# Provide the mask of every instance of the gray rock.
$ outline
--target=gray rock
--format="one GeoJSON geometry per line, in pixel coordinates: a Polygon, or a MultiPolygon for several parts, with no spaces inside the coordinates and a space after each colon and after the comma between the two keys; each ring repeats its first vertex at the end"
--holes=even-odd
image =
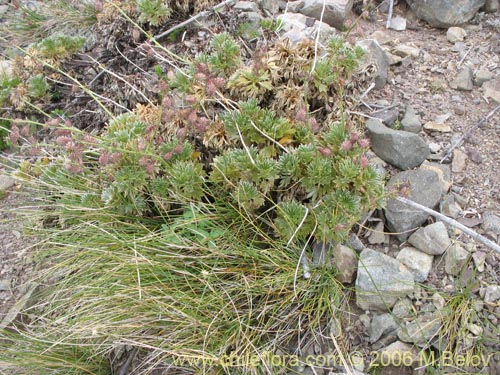
{"type": "Polygon", "coordinates": [[[397,255],[396,259],[408,267],[408,268],[413,274],[416,282],[424,282],[427,278],[430,271],[432,267],[433,260],[433,256],[420,251],[415,248],[411,247],[404,247],[397,255]]]}
{"type": "Polygon", "coordinates": [[[398,336],[401,341],[415,344],[422,347],[427,346],[432,339],[436,337],[441,327],[441,316],[435,316],[432,314],[428,314],[430,315],[422,316],[411,322],[407,323],[407,325],[401,328],[398,333],[398,336]]]}
{"type": "Polygon", "coordinates": [[[363,248],[365,248],[363,244],[356,234],[352,233],[349,235],[348,242],[349,246],[353,249],[359,253],[365,249],[363,248]]]}
{"type": "Polygon", "coordinates": [[[487,98],[490,98],[498,104],[500,104],[500,77],[496,78],[484,83],[482,87],[484,94],[487,98]]]}
{"type": "MultiPolygon", "coordinates": [[[[377,358],[380,361],[379,366],[386,367],[390,363],[394,363],[395,359],[398,358],[404,359],[404,366],[406,367],[413,366],[420,361],[420,356],[418,351],[412,346],[408,344],[401,341],[397,341],[378,351],[382,354],[377,358]],[[410,355],[409,357],[408,352],[410,355]]],[[[394,373],[389,371],[387,373],[389,374],[394,373]]]]}
{"type": "Polygon", "coordinates": [[[0,291],[6,291],[10,289],[11,284],[11,280],[5,279],[0,279],[0,291]]]}
{"type": "Polygon", "coordinates": [[[481,87],[484,83],[493,79],[494,78],[494,74],[487,69],[480,69],[476,72],[474,80],[474,85],[481,87]]]}
{"type": "Polygon", "coordinates": [[[463,172],[466,167],[468,156],[463,152],[461,150],[455,149],[453,152],[452,168],[452,172],[455,173],[459,173],[463,172]]]}
{"type": "Polygon", "coordinates": [[[409,105],[408,105],[406,109],[405,114],[402,120],[401,119],[402,130],[409,132],[415,133],[419,133],[421,131],[422,127],[420,116],[417,115],[413,107],[409,105]]]}
{"type": "Polygon", "coordinates": [[[500,217],[491,212],[485,212],[483,216],[483,222],[482,227],[484,231],[493,233],[496,235],[500,235],[500,217]]]}
{"type": "Polygon", "coordinates": [[[450,27],[447,31],[447,40],[451,43],[461,42],[466,38],[467,34],[467,33],[463,28],[457,27],[450,27]]]}
{"type": "Polygon", "coordinates": [[[450,87],[457,90],[467,91],[471,91],[473,88],[473,73],[471,68],[469,67],[465,67],[465,68],[461,70],[455,79],[450,82],[450,87]]]}
{"type": "Polygon", "coordinates": [[[243,12],[238,15],[242,17],[243,17],[248,21],[256,28],[260,27],[261,20],[263,19],[263,18],[259,12],[243,12]]]}
{"type": "Polygon", "coordinates": [[[415,58],[419,57],[420,53],[420,49],[416,47],[408,45],[399,44],[393,48],[391,52],[395,55],[399,56],[403,58],[410,56],[411,57],[415,58]]]}
{"type": "Polygon", "coordinates": [[[280,8],[279,3],[279,1],[273,0],[258,0],[258,2],[263,11],[268,13],[270,15],[274,15],[278,13],[280,8]]]}
{"type": "Polygon", "coordinates": [[[252,1],[237,1],[234,6],[234,10],[238,11],[239,12],[253,12],[258,13],[259,11],[258,7],[256,3],[252,1]]]}
{"type": "Polygon", "coordinates": [[[392,308],[398,299],[412,293],[414,289],[414,281],[412,273],[403,265],[395,259],[381,253],[365,248],[360,255],[358,267],[358,274],[356,280],[356,302],[359,307],[364,310],[375,310],[386,311],[392,308]]]}
{"type": "Polygon", "coordinates": [[[297,12],[301,13],[319,20],[322,18],[322,21],[339,30],[343,30],[344,24],[351,11],[353,0],[302,0],[303,5],[297,9],[297,12]],[[324,12],[323,17],[321,17],[323,9],[324,6],[324,12]]]}
{"type": "Polygon", "coordinates": [[[499,1],[497,0],[486,0],[484,6],[480,9],[483,11],[487,13],[493,13],[497,12],[500,7],[499,5],[499,1]]]}
{"type": "Polygon", "coordinates": [[[372,114],[372,117],[374,117],[381,120],[386,126],[391,127],[392,127],[398,118],[399,116],[399,111],[396,107],[392,109],[386,109],[378,111],[372,114]]]}
{"type": "Polygon", "coordinates": [[[15,179],[10,176],[2,174],[0,174],[0,192],[3,191],[5,191],[11,188],[11,187],[15,185],[15,179]]]}
{"type": "Polygon", "coordinates": [[[360,69],[364,69],[371,65],[375,67],[374,80],[376,90],[381,89],[384,87],[387,81],[389,66],[389,60],[385,51],[383,50],[375,39],[366,39],[366,40],[357,41],[356,45],[360,47],[365,51],[365,55],[360,63],[360,69]]]}
{"type": "Polygon", "coordinates": [[[389,28],[398,31],[403,31],[406,29],[406,25],[407,23],[406,19],[398,16],[394,17],[393,17],[390,22],[389,28]]]}
{"type": "Polygon", "coordinates": [[[472,258],[474,262],[474,266],[475,265],[478,272],[484,272],[485,267],[484,267],[486,259],[486,253],[481,251],[477,251],[472,254],[472,258]]]}
{"type": "Polygon", "coordinates": [[[408,242],[420,250],[430,255],[442,255],[451,245],[451,241],[448,235],[446,226],[441,222],[438,222],[419,229],[409,237],[408,242]]]}
{"type": "Polygon", "coordinates": [[[455,196],[451,194],[449,194],[441,201],[440,206],[440,212],[444,215],[450,217],[454,219],[458,218],[459,215],[462,210],[461,208],[455,200],[455,196]]]}
{"type": "Polygon", "coordinates": [[[389,243],[389,235],[384,232],[384,224],[383,222],[379,222],[370,232],[370,234],[368,238],[368,242],[372,245],[374,244],[378,244],[389,243]]]}
{"type": "Polygon", "coordinates": [[[440,310],[444,308],[446,303],[446,301],[442,295],[438,293],[434,293],[432,296],[432,302],[434,306],[437,310],[440,310]]]}
{"type": "Polygon", "coordinates": [[[377,41],[380,45],[386,45],[390,44],[394,41],[393,37],[383,30],[377,30],[370,34],[370,35],[369,39],[373,39],[377,41]]]}
{"type": "Polygon", "coordinates": [[[433,142],[432,142],[428,144],[429,149],[432,154],[436,154],[440,152],[438,151],[441,151],[442,147],[440,144],[433,142]]]}
{"type": "Polygon", "coordinates": [[[401,319],[405,319],[414,316],[414,307],[413,307],[411,299],[407,298],[405,298],[397,301],[392,310],[392,314],[397,318],[401,319]]]}
{"type": "Polygon", "coordinates": [[[342,283],[352,283],[354,280],[358,265],[358,256],[354,250],[346,246],[340,245],[336,245],[333,250],[333,263],[337,271],[336,278],[342,283]]]}
{"type": "Polygon", "coordinates": [[[486,287],[484,298],[484,301],[488,303],[493,303],[500,299],[500,286],[498,285],[490,285],[486,287]]]}
{"type": "Polygon", "coordinates": [[[478,10],[484,5],[486,0],[435,0],[431,1],[427,0],[407,0],[407,2],[418,18],[426,21],[432,26],[442,28],[447,28],[451,26],[459,25],[465,23],[474,17],[478,10]]]}
{"type": "Polygon", "coordinates": [[[383,313],[385,314],[375,315],[372,320],[368,332],[369,338],[369,342],[373,344],[374,343],[384,336],[388,335],[397,331],[398,325],[391,313],[383,313]]]}
{"type": "Polygon", "coordinates": [[[445,270],[447,274],[455,276],[459,274],[466,263],[469,257],[470,253],[466,250],[459,244],[455,242],[446,253],[445,258],[445,270]]]}
{"type": "Polygon", "coordinates": [[[320,38],[320,42],[325,43],[336,33],[335,29],[323,22],[318,21],[312,18],[299,13],[289,13],[278,15],[277,19],[282,21],[282,26],[281,30],[282,34],[282,38],[288,38],[293,43],[299,42],[305,38],[309,38],[313,39],[316,37],[318,29],[321,31],[320,38]]]}
{"type": "Polygon", "coordinates": [[[378,120],[369,119],[366,124],[367,129],[369,133],[374,153],[383,160],[403,170],[414,168],[422,163],[428,156],[430,152],[428,147],[424,140],[414,133],[394,130],[386,127],[378,120]]]}
{"type": "Polygon", "coordinates": [[[4,75],[5,75],[8,77],[12,77],[12,61],[10,60],[0,60],[0,77],[4,75]]]}
{"type": "MultiPolygon", "coordinates": [[[[387,185],[387,191],[398,191],[402,184],[409,184],[410,190],[409,194],[412,200],[429,208],[434,208],[438,203],[441,197],[441,187],[438,174],[436,172],[428,170],[412,170],[399,173],[390,179],[387,185]]],[[[385,209],[385,215],[387,220],[387,224],[390,230],[399,234],[396,235],[401,242],[405,240],[411,235],[410,231],[416,229],[426,221],[428,217],[426,213],[411,207],[395,199],[389,199],[385,209]]]]}

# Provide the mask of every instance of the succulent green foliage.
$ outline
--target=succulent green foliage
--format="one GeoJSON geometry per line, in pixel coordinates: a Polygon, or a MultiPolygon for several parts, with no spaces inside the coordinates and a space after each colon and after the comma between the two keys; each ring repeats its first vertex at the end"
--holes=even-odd
{"type": "Polygon", "coordinates": [[[85,38],[81,37],[76,37],[64,35],[52,35],[32,45],[31,49],[37,53],[41,57],[47,59],[53,59],[62,60],[81,50],[85,43],[85,38]]]}
{"type": "Polygon", "coordinates": [[[254,184],[262,194],[268,193],[274,185],[275,180],[278,178],[278,163],[273,159],[258,153],[256,148],[253,147],[247,150],[243,149],[231,149],[214,159],[212,172],[210,176],[211,181],[222,187],[221,191],[226,191],[237,186],[241,181],[245,181],[254,184]]]}
{"type": "Polygon", "coordinates": [[[137,9],[140,13],[139,18],[139,22],[148,23],[153,26],[157,26],[163,23],[169,18],[171,14],[171,10],[166,3],[162,0],[137,0],[136,5],[137,5],[137,9]]]}
{"type": "Polygon", "coordinates": [[[20,78],[15,77],[11,78],[5,74],[0,74],[0,106],[5,106],[8,101],[11,94],[12,90],[13,89],[18,86],[21,82],[20,78]]]}
{"type": "MultiPolygon", "coordinates": [[[[182,207],[216,201],[223,201],[254,218],[263,231],[287,241],[292,238],[296,244],[312,236],[319,241],[342,240],[366,209],[377,207],[382,203],[383,183],[375,171],[368,164],[366,153],[370,144],[347,119],[342,117],[335,121],[326,120],[320,109],[311,113],[311,108],[319,102],[332,104],[330,97],[342,98],[342,86],[354,71],[361,52],[348,46],[340,39],[333,39],[325,50],[319,51],[324,58],[314,62],[314,44],[305,41],[297,47],[281,42],[257,53],[251,67],[243,67],[239,45],[225,32],[214,37],[208,54],[201,55],[185,70],[165,74],[157,68],[158,77],[169,80],[170,91],[162,100],[162,124],[150,123],[135,113],[123,114],[112,120],[91,151],[82,153],[78,159],[68,151],[69,166],[75,173],[95,177],[99,187],[100,204],[123,214],[158,214],[174,207],[182,207]],[[223,95],[231,95],[231,106],[223,105],[224,110],[214,107],[212,103],[222,103],[215,94],[218,90],[223,95]],[[218,147],[206,155],[207,139],[222,137],[218,147]]],[[[67,149],[75,149],[75,145],[63,139],[60,143],[67,149]]],[[[78,139],[70,139],[78,147],[78,139]]]]}
{"type": "Polygon", "coordinates": [[[8,147],[8,142],[7,138],[9,134],[11,123],[9,120],[0,119],[0,152],[8,147]]]}
{"type": "Polygon", "coordinates": [[[221,118],[230,139],[237,142],[242,135],[245,142],[261,147],[276,145],[272,141],[279,141],[286,137],[291,140],[295,134],[295,129],[291,122],[286,118],[278,117],[274,111],[260,108],[256,99],[251,99],[246,102],[240,103],[240,109],[224,113],[221,118]]]}
{"type": "Polygon", "coordinates": [[[248,70],[239,71],[234,74],[230,79],[228,86],[229,89],[236,88],[240,88],[242,93],[245,97],[252,98],[256,98],[262,96],[268,92],[273,91],[273,86],[270,75],[269,71],[262,70],[256,71],[252,69],[246,69],[248,70]]]}
{"type": "Polygon", "coordinates": [[[212,51],[208,58],[210,65],[212,71],[217,74],[221,74],[228,78],[241,64],[241,53],[239,45],[236,42],[228,33],[223,33],[215,36],[212,40],[211,45],[212,51]]]}
{"type": "Polygon", "coordinates": [[[179,160],[171,165],[168,170],[168,175],[172,197],[182,202],[192,201],[200,200],[205,194],[203,187],[205,174],[200,164],[193,161],[181,161],[179,160]]]}
{"type": "Polygon", "coordinates": [[[47,81],[43,74],[39,74],[32,77],[28,80],[28,95],[32,98],[36,100],[43,99],[48,99],[50,88],[50,86],[47,81]]]}
{"type": "Polygon", "coordinates": [[[283,238],[287,240],[293,239],[294,237],[302,239],[307,238],[313,231],[314,227],[314,223],[309,214],[309,209],[304,205],[294,200],[290,201],[280,202],[277,208],[277,216],[274,223],[277,233],[283,238]]]}

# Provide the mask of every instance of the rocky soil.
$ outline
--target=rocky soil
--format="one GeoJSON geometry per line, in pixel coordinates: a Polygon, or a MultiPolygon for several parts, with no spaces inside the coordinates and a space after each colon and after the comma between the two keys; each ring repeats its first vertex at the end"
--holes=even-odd
{"type": "MultiPolygon", "coordinates": [[[[366,118],[366,129],[372,143],[373,161],[388,180],[388,188],[463,224],[498,244],[500,240],[500,176],[497,170],[500,163],[500,18],[497,1],[470,1],[471,11],[464,14],[441,14],[438,23],[422,1],[401,2],[394,9],[390,28],[386,28],[385,2],[375,9],[354,7],[363,11],[360,18],[351,12],[351,2],[331,0],[322,18],[322,1],[291,2],[287,4],[263,0],[258,2],[240,1],[234,6],[242,18],[257,23],[265,15],[279,16],[285,23],[282,33],[293,41],[312,35],[319,29],[323,38],[345,25],[353,25],[348,37],[368,50],[367,58],[377,69],[373,86],[365,92],[354,112],[366,118]]],[[[455,353],[473,353],[472,348],[480,348],[489,361],[459,366],[458,362],[442,363],[442,371],[464,371],[494,375],[500,373],[500,254],[467,236],[459,230],[391,198],[384,211],[371,213],[345,246],[336,246],[333,259],[344,266],[340,277],[353,291],[352,309],[337,330],[349,353],[358,353],[359,357],[352,357],[357,373],[375,372],[379,374],[430,374],[429,363],[422,363],[419,351],[451,350],[455,353]],[[409,352],[415,360],[412,367],[382,366],[369,370],[370,363],[380,357],[380,353],[409,352]],[[454,326],[445,324],[456,317],[461,321],[454,326]],[[454,296],[464,296],[459,304],[454,296]]],[[[22,204],[15,193],[7,193],[0,203],[1,210],[0,235],[0,313],[4,314],[28,289],[19,287],[27,277],[27,269],[22,260],[28,245],[22,237],[22,224],[14,215],[16,205],[22,204]]],[[[296,371],[307,374],[333,374],[340,370],[333,367],[299,366],[296,371]]],[[[322,342],[312,342],[301,349],[302,354],[328,354],[322,342]]],[[[6,176],[0,176],[0,193],[17,188],[6,176]]],[[[446,1],[438,1],[442,10],[455,11],[446,1]]]]}

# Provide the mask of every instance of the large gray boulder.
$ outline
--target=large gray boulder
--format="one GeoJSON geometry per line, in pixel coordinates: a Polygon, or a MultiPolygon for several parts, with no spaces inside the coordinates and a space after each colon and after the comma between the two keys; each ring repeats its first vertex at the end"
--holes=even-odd
{"type": "MultiPolygon", "coordinates": [[[[412,170],[399,173],[391,178],[386,186],[389,192],[398,191],[402,186],[409,185],[409,198],[415,202],[430,208],[434,208],[440,200],[442,192],[441,186],[438,174],[431,170],[412,170]]],[[[429,215],[427,213],[411,207],[394,198],[388,200],[385,210],[385,214],[387,221],[387,226],[391,231],[396,233],[397,238],[401,241],[405,241],[410,235],[412,231],[418,229],[427,219],[429,215]]]]}
{"type": "Polygon", "coordinates": [[[410,169],[420,165],[429,156],[430,151],[424,140],[416,134],[404,131],[394,130],[383,125],[381,121],[373,119],[369,119],[366,124],[367,129],[371,140],[373,152],[383,160],[403,170],[410,169]]]}
{"type": "Polygon", "coordinates": [[[414,278],[412,273],[400,262],[393,258],[373,250],[365,248],[360,255],[358,267],[358,272],[356,280],[356,302],[359,307],[364,310],[368,310],[389,311],[394,305],[399,298],[404,297],[414,292],[414,278]]]}
{"type": "Polygon", "coordinates": [[[405,0],[420,19],[424,20],[432,26],[442,28],[446,28],[465,23],[472,19],[479,9],[485,4],[486,0],[405,0]]]}
{"type": "Polygon", "coordinates": [[[352,9],[353,0],[302,0],[289,3],[292,5],[291,11],[296,11],[310,17],[320,20],[334,27],[342,31],[344,24],[352,9]],[[323,17],[321,17],[323,6],[325,7],[323,17]]]}

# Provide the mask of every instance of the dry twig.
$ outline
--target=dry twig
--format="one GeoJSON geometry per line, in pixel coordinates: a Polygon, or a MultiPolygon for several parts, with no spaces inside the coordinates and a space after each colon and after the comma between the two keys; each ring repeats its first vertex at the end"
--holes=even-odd
{"type": "Polygon", "coordinates": [[[500,254],[500,246],[469,228],[460,223],[455,220],[443,215],[442,214],[422,205],[411,200],[403,197],[396,197],[397,200],[410,206],[425,212],[431,215],[447,224],[451,226],[459,229],[476,240],[500,254]]]}

